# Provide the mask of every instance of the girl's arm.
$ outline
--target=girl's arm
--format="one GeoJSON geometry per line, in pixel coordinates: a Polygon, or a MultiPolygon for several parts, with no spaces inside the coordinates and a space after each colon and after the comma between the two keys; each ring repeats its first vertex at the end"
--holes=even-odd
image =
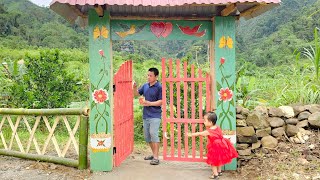
{"type": "Polygon", "coordinates": [[[209,133],[206,129],[205,131],[193,133],[188,133],[189,138],[190,137],[195,136],[208,136],[209,134],[209,133]]]}

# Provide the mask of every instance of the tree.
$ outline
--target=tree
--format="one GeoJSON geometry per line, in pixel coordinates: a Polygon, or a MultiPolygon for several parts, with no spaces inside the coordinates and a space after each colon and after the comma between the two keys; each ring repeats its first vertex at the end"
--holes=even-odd
{"type": "Polygon", "coordinates": [[[16,107],[33,108],[55,108],[66,107],[71,101],[72,95],[79,89],[76,84],[77,82],[72,74],[67,73],[64,67],[64,63],[59,58],[59,50],[48,50],[46,51],[41,51],[39,56],[32,56],[27,53],[24,65],[25,63],[25,72],[22,79],[18,78],[13,78],[14,83],[11,89],[11,98],[14,99],[15,105],[16,107]]]}

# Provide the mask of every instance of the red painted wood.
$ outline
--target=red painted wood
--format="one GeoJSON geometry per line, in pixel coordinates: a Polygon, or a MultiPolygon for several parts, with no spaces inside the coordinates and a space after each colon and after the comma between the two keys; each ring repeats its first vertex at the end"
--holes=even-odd
{"type": "Polygon", "coordinates": [[[118,71],[114,76],[114,83],[116,90],[114,93],[114,107],[113,111],[114,117],[114,147],[116,148],[116,152],[114,155],[114,166],[118,166],[132,153],[133,149],[134,140],[133,127],[134,129],[133,122],[133,102],[132,79],[132,61],[130,60],[121,65],[118,71]]]}
{"type": "Polygon", "coordinates": [[[176,82],[180,81],[191,82],[200,82],[198,81],[202,82],[208,80],[205,78],[195,78],[197,77],[193,78],[172,78],[168,77],[167,79],[166,77],[166,82],[170,82],[171,81],[176,82]]]}
{"type": "MultiPolygon", "coordinates": [[[[174,124],[172,121],[170,124],[170,139],[171,153],[171,157],[174,157],[174,143],[175,145],[174,140],[174,124]]],[[[174,113],[173,104],[174,99],[173,96],[173,82],[169,82],[170,94],[170,118],[173,118],[174,113]]],[[[169,59],[169,77],[171,78],[173,77],[172,60],[173,59],[169,59]]]]}
{"type": "Polygon", "coordinates": [[[163,109],[163,132],[165,133],[167,129],[166,126],[169,122],[170,128],[170,146],[171,144],[170,152],[168,152],[168,141],[164,136],[163,141],[163,156],[165,160],[185,161],[194,162],[203,162],[207,159],[204,155],[203,145],[204,141],[203,137],[199,137],[200,146],[197,150],[196,145],[196,141],[198,138],[192,137],[190,145],[189,144],[187,134],[189,131],[189,124],[191,127],[191,132],[195,132],[197,126],[202,132],[203,128],[203,98],[206,100],[206,110],[210,109],[209,104],[210,106],[210,76],[203,77],[201,69],[198,72],[197,78],[195,74],[195,67],[191,64],[191,74],[187,73],[188,66],[185,61],[183,65],[183,77],[180,76],[180,61],[177,59],[175,71],[173,73],[173,64],[171,58],[169,61],[167,67],[166,60],[162,58],[162,65],[163,109]],[[191,102],[188,102],[188,91],[189,85],[190,83],[191,102]],[[183,98],[183,109],[184,113],[182,118],[181,111],[181,98],[183,98]],[[166,110],[167,105],[168,102],[170,112],[168,118],[166,110]],[[203,87],[206,87],[206,98],[203,97],[203,87]],[[176,85],[176,91],[177,99],[174,98],[174,85],[176,85]],[[183,82],[183,94],[180,93],[180,86],[183,82]],[[167,82],[169,85],[169,91],[167,95],[166,89],[167,82]],[[191,157],[189,154],[189,147],[191,145],[192,152],[191,157]],[[177,132],[175,137],[174,130],[176,124],[177,132]],[[196,81],[199,85],[195,90],[195,85],[196,81]],[[198,105],[196,105],[196,98],[199,98],[198,105]],[[182,149],[184,145],[184,155],[182,155],[182,149]],[[187,115],[191,109],[191,116],[187,115]],[[184,127],[184,132],[182,132],[182,123],[184,127]],[[184,141],[182,143],[182,133],[184,137],[184,141]],[[174,105],[176,105],[176,113],[174,110],[174,105]],[[198,90],[198,94],[194,94],[196,90],[198,90]],[[167,75],[166,72],[168,67],[169,71],[167,75]],[[175,140],[177,140],[177,144],[175,147],[175,140]],[[169,102],[166,101],[169,97],[169,102]]]}
{"type": "MultiPolygon", "coordinates": [[[[180,92],[180,81],[177,81],[176,85],[177,89],[177,120],[181,119],[181,109],[180,105],[181,101],[180,92]]],[[[181,158],[181,123],[179,122],[177,122],[178,139],[178,158],[181,158]]],[[[180,76],[180,60],[177,60],[176,65],[176,70],[177,74],[176,76],[179,80],[180,76]]]]}
{"type": "MultiPolygon", "coordinates": [[[[191,82],[191,118],[194,119],[195,119],[195,83],[193,82],[191,82]]],[[[197,137],[192,137],[192,156],[194,159],[196,152],[196,147],[195,138],[197,137]]],[[[191,79],[195,78],[194,66],[192,63],[191,68],[191,79]]],[[[195,124],[193,123],[191,124],[192,128],[192,133],[195,133],[195,124]]]]}
{"type": "MultiPolygon", "coordinates": [[[[203,118],[202,105],[203,107],[202,102],[202,97],[203,99],[202,90],[202,83],[199,82],[198,90],[199,94],[199,110],[198,108],[199,114],[199,119],[202,119],[203,118]]],[[[199,144],[200,158],[203,158],[203,138],[201,135],[199,138],[199,144]]],[[[202,77],[202,72],[200,68],[198,71],[199,76],[198,74],[199,79],[200,78],[202,77]]],[[[198,126],[199,124],[199,131],[203,131],[203,125],[199,123],[198,126]]]]}
{"type": "Polygon", "coordinates": [[[166,100],[166,62],[165,58],[162,58],[162,114],[163,122],[162,126],[163,130],[163,157],[165,161],[167,158],[167,136],[166,138],[167,130],[166,126],[167,124],[166,120],[167,116],[166,113],[167,113],[166,109],[167,105],[166,100]]]}
{"type": "MultiPolygon", "coordinates": [[[[187,100],[188,96],[188,85],[186,81],[184,81],[184,118],[187,119],[188,117],[188,104],[187,100]]],[[[188,136],[186,136],[188,133],[188,123],[186,123],[184,124],[185,136],[185,140],[184,144],[185,148],[185,155],[184,157],[188,158],[188,136]]],[[[187,67],[187,62],[184,62],[184,78],[188,78],[187,67]]]]}
{"type": "Polygon", "coordinates": [[[168,118],[167,117],[166,122],[171,122],[186,123],[202,123],[205,121],[202,119],[188,119],[180,118],[182,119],[171,118],[173,119],[168,118]]]}

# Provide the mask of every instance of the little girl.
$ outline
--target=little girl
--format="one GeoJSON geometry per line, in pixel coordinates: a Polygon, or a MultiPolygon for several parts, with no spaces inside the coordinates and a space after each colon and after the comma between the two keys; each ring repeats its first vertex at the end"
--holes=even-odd
{"type": "Polygon", "coordinates": [[[217,119],[217,115],[213,112],[209,112],[204,115],[204,124],[207,128],[208,129],[202,132],[193,133],[189,133],[188,136],[208,136],[209,141],[207,145],[207,164],[211,165],[212,169],[212,176],[210,176],[210,179],[218,179],[218,176],[222,176],[221,167],[222,166],[231,162],[233,158],[239,157],[238,156],[238,154],[236,150],[230,141],[230,140],[223,137],[222,130],[216,125],[217,119]]]}

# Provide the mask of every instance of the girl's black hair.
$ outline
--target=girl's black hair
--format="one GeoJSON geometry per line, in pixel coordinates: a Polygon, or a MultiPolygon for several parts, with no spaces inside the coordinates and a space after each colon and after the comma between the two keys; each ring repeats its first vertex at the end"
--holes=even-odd
{"type": "Polygon", "coordinates": [[[209,111],[211,112],[207,112],[204,116],[207,116],[208,121],[212,122],[213,125],[215,125],[217,121],[217,116],[215,112],[209,111]]]}

